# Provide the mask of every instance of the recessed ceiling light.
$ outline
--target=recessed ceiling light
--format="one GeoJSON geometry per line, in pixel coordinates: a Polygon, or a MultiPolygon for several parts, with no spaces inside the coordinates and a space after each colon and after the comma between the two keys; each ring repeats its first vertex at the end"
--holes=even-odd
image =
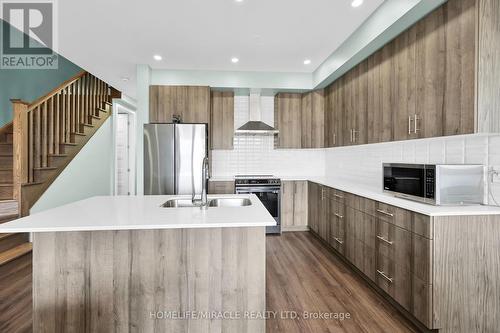
{"type": "Polygon", "coordinates": [[[305,59],[307,60],[304,60],[303,64],[304,62],[304,65],[308,65],[311,64],[311,60],[309,59],[305,59]]]}
{"type": "Polygon", "coordinates": [[[363,4],[363,0],[353,0],[351,4],[351,6],[355,8],[361,6],[363,4]]]}
{"type": "Polygon", "coordinates": [[[232,63],[238,63],[239,61],[239,59],[235,57],[234,56],[231,60],[232,63]]]}
{"type": "Polygon", "coordinates": [[[160,55],[155,55],[153,56],[154,60],[159,61],[163,60],[162,59],[162,56],[160,55]]]}
{"type": "Polygon", "coordinates": [[[244,1],[245,0],[235,0],[235,2],[240,3],[244,1]]]}
{"type": "Polygon", "coordinates": [[[129,77],[124,76],[120,78],[122,79],[121,80],[124,82],[128,82],[129,81],[129,77]]]}

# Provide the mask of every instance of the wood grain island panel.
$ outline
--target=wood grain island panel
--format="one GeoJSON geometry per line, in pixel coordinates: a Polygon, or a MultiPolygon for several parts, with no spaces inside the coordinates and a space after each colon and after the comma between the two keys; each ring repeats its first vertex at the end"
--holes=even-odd
{"type": "Polygon", "coordinates": [[[246,318],[245,313],[265,312],[265,227],[232,228],[102,231],[34,233],[33,264],[34,332],[170,332],[265,332],[265,320],[246,318]],[[232,314],[232,319],[220,319],[200,318],[204,313],[232,314]],[[198,318],[186,318],[188,311],[193,311],[190,316],[197,314],[198,318]]]}

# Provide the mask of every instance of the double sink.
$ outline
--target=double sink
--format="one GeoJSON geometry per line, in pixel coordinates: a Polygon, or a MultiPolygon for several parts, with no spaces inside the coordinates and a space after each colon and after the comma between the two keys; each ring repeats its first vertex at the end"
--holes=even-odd
{"type": "MultiPolygon", "coordinates": [[[[252,204],[251,200],[247,198],[215,198],[208,201],[208,207],[241,207],[253,205],[252,204]]],[[[185,208],[196,207],[199,206],[195,203],[193,203],[191,199],[170,199],[160,206],[166,208],[185,208]]]]}

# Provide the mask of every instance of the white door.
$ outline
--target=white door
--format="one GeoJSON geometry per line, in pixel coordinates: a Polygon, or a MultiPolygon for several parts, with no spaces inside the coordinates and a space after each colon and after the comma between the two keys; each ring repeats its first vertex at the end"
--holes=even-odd
{"type": "Polygon", "coordinates": [[[117,195],[130,195],[130,146],[130,128],[129,115],[126,113],[120,113],[117,115],[116,136],[116,181],[117,195]]]}

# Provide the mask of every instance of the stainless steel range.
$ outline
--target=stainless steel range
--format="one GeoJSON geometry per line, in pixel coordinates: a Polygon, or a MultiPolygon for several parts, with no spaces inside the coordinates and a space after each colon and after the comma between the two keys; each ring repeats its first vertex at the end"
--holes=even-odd
{"type": "Polygon", "coordinates": [[[269,234],[281,234],[280,211],[281,187],[281,180],[278,178],[271,175],[239,175],[235,177],[235,190],[237,194],[255,194],[261,201],[277,222],[277,226],[266,227],[266,232],[269,234]]]}

